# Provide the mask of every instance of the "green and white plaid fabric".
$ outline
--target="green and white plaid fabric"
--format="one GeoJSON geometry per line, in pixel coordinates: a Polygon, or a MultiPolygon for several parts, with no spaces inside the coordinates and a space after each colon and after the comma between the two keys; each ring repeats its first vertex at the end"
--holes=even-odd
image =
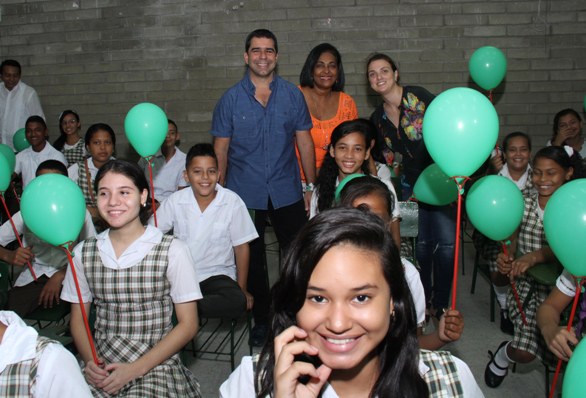
{"type": "Polygon", "coordinates": [[[464,397],[464,393],[458,373],[457,366],[451,354],[446,351],[436,351],[420,350],[420,358],[423,363],[429,367],[429,371],[424,374],[423,377],[429,388],[430,398],[449,398],[464,397]]]}
{"type": "Polygon", "coordinates": [[[86,162],[87,161],[83,160],[78,163],[78,180],[77,182],[82,191],[87,205],[92,206],[97,206],[96,194],[94,190],[93,183],[91,187],[88,184],[88,175],[91,182],[92,180],[91,175],[89,170],[86,166],[86,162]],[[92,193],[94,198],[92,201],[92,193]]]}
{"type": "Polygon", "coordinates": [[[36,377],[39,361],[46,346],[53,343],[60,344],[43,336],[38,336],[36,346],[36,356],[32,359],[7,366],[0,375],[0,397],[9,397],[14,398],[27,397],[31,397],[35,391],[36,381],[36,377]]]}
{"type": "MultiPolygon", "coordinates": [[[[170,295],[170,285],[166,275],[168,263],[168,253],[173,237],[164,234],[161,242],[155,246],[137,265],[124,269],[111,269],[104,266],[100,259],[95,238],[85,241],[82,253],[82,260],[86,276],[93,295],[96,308],[95,337],[98,354],[108,363],[126,363],[135,361],[150,350],[171,331],[173,305],[170,295]]],[[[126,385],[116,396],[131,397],[200,397],[199,384],[191,372],[180,361],[179,354],[175,354],[142,377],[126,385]]],[[[110,397],[106,392],[91,387],[93,396],[110,397]]]]}

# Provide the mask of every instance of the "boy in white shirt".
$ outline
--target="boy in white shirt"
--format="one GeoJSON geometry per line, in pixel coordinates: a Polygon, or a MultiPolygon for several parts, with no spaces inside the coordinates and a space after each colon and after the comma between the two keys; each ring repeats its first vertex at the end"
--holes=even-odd
{"type": "MultiPolygon", "coordinates": [[[[233,192],[217,184],[219,177],[217,159],[212,144],[195,144],[187,154],[184,177],[192,189],[184,189],[174,193],[162,202],[156,213],[158,228],[165,232],[172,230],[175,236],[187,243],[194,261],[203,299],[198,301],[198,312],[204,317],[208,316],[232,318],[238,317],[246,311],[252,309],[253,297],[247,292],[247,285],[249,261],[249,242],[259,237],[244,202],[233,192]]],[[[152,216],[148,223],[155,225],[152,216]]]]}

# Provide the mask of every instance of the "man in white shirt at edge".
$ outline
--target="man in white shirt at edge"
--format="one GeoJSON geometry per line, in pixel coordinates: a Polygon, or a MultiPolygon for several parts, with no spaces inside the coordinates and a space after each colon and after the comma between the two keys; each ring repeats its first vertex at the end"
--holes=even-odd
{"type": "Polygon", "coordinates": [[[0,66],[0,78],[3,83],[0,87],[0,134],[1,142],[9,146],[14,150],[13,141],[13,137],[16,131],[25,127],[25,123],[28,117],[34,115],[40,116],[45,119],[39,98],[35,90],[21,81],[21,66],[19,62],[15,60],[4,60],[0,66]]]}

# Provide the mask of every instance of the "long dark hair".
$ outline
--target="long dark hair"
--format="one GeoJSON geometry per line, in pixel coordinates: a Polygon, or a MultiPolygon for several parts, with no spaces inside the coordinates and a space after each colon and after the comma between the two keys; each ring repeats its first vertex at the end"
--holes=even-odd
{"type": "Polygon", "coordinates": [[[79,124],[80,120],[79,115],[74,111],[69,109],[62,112],[59,118],[59,124],[60,136],[54,141],[53,146],[56,149],[60,151],[62,150],[66,141],[66,135],[63,129],[62,124],[64,117],[68,115],[73,115],[79,124]]]}
{"type": "Polygon", "coordinates": [[[379,360],[379,374],[369,397],[428,397],[428,389],[418,370],[419,353],[416,332],[416,321],[413,302],[404,274],[398,251],[394,244],[390,233],[380,218],[373,214],[350,208],[335,208],[324,212],[309,221],[292,244],[286,258],[279,280],[272,289],[272,323],[267,341],[262,351],[254,379],[260,381],[260,389],[257,393],[257,397],[272,396],[274,384],[274,338],[287,328],[296,324],[296,315],[304,304],[309,280],[316,265],[329,249],[342,244],[347,244],[376,253],[380,261],[384,277],[389,286],[394,305],[394,316],[391,320],[387,335],[376,349],[379,360]]]}
{"type": "MultiPolygon", "coordinates": [[[[332,207],[335,193],[336,184],[336,180],[339,174],[339,169],[334,158],[331,155],[327,150],[323,163],[316,180],[316,186],[318,190],[318,210],[321,211],[332,207]]],[[[360,118],[354,120],[346,121],[339,124],[332,132],[329,148],[334,148],[337,142],[342,138],[352,133],[358,133],[364,136],[365,142],[365,150],[370,149],[371,141],[374,137],[374,126],[369,120],[360,118]]],[[[364,174],[369,174],[368,162],[365,161],[360,168],[364,174]]]]}
{"type": "Polygon", "coordinates": [[[94,182],[94,188],[95,192],[98,192],[99,183],[104,176],[109,172],[120,174],[131,180],[141,194],[146,189],[148,193],[145,205],[140,208],[139,216],[142,224],[145,224],[150,216],[151,202],[149,185],[143,171],[140,168],[136,163],[126,161],[117,159],[111,159],[99,169],[94,182]]]}
{"type": "MultiPolygon", "coordinates": [[[[353,207],[353,203],[358,199],[371,195],[376,195],[384,200],[389,220],[392,218],[394,207],[394,200],[392,192],[388,188],[380,179],[366,174],[365,176],[349,181],[340,192],[340,206],[347,207],[353,207]]],[[[366,207],[366,206],[360,204],[359,208],[366,207]]]]}
{"type": "Polygon", "coordinates": [[[316,64],[323,53],[330,53],[335,57],[338,70],[337,80],[332,87],[332,91],[343,91],[345,83],[345,76],[343,68],[341,53],[335,47],[329,43],[322,43],[313,48],[308,55],[304,65],[300,73],[300,86],[314,88],[313,73],[316,64]]]}

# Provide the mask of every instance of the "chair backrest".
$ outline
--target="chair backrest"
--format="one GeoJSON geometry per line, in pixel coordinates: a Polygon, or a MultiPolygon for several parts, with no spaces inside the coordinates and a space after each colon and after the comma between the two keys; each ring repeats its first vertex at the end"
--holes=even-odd
{"type": "Polygon", "coordinates": [[[413,238],[418,236],[418,203],[411,201],[399,201],[399,208],[402,220],[400,225],[400,229],[401,237],[413,238]]]}

